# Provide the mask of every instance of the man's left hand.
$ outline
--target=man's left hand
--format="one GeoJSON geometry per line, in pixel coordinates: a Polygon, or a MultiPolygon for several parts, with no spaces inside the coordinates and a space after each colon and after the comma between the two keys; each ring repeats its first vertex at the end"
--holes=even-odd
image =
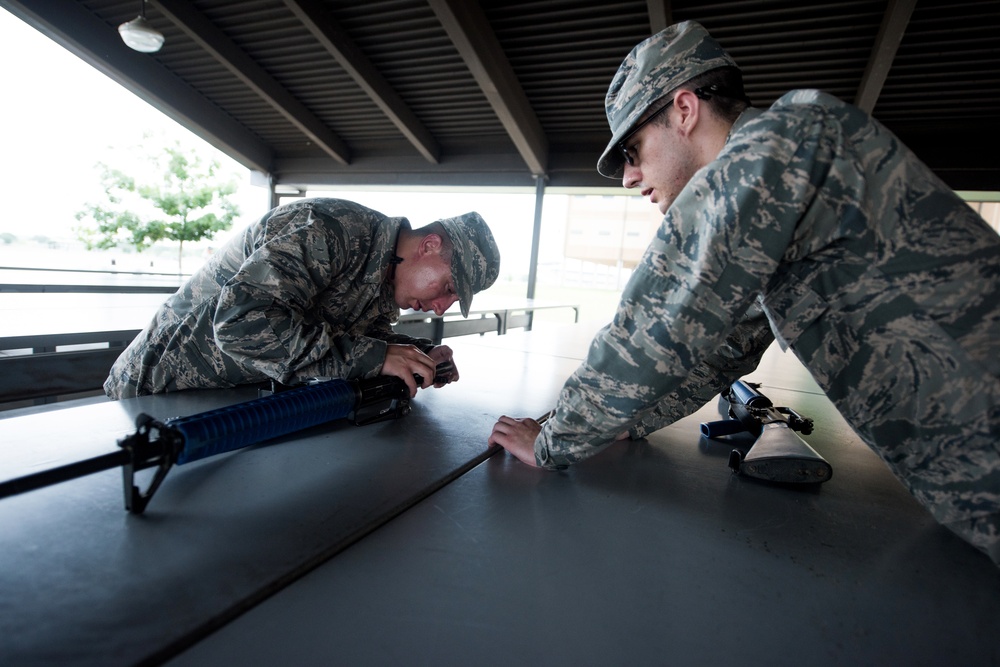
{"type": "Polygon", "coordinates": [[[459,372],[453,358],[453,351],[448,345],[440,345],[431,349],[428,354],[435,362],[439,366],[444,363],[450,363],[449,369],[438,373],[438,375],[445,377],[447,381],[435,383],[434,386],[439,388],[449,383],[456,382],[459,378],[459,372]]]}

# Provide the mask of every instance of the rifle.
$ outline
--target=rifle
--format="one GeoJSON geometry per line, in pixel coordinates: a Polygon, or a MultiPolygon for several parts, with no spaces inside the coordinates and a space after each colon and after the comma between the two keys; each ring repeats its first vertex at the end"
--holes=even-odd
{"type": "Polygon", "coordinates": [[[707,438],[713,439],[746,431],[757,438],[745,455],[735,448],[730,454],[729,465],[734,474],[780,483],[823,483],[832,477],[832,468],[827,461],[794,432],[799,431],[806,435],[812,433],[813,421],[800,415],[789,407],[775,407],[770,400],[755,389],[761,385],[739,381],[734,382],[723,396],[728,402],[730,419],[701,424],[701,432],[707,438]]]}
{"type": "MultiPolygon", "coordinates": [[[[312,382],[291,388],[271,383],[271,391],[262,391],[257,399],[184,417],[174,418],[161,422],[146,414],[139,414],[136,419],[136,432],[118,441],[119,451],[54,468],[0,483],[0,499],[105,470],[122,466],[126,510],[134,514],[141,514],[173,465],[179,465],[254,444],[336,419],[347,418],[359,426],[407,415],[410,411],[408,387],[399,377],[379,376],[365,380],[348,381],[339,379],[312,382]],[[145,492],[135,484],[135,472],[153,467],[157,468],[145,492]]],[[[447,377],[441,377],[442,364],[435,379],[447,382],[447,377]]]]}

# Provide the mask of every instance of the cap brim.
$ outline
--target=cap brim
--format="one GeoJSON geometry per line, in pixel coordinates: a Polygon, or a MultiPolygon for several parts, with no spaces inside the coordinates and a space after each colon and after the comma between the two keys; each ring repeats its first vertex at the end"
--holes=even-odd
{"type": "Polygon", "coordinates": [[[624,159],[617,147],[621,141],[625,138],[640,121],[645,113],[655,102],[657,98],[641,104],[637,113],[633,111],[634,116],[633,121],[618,127],[600,158],[597,165],[597,169],[600,175],[613,179],[618,179],[622,177],[624,172],[624,159]]]}
{"type": "MultiPolygon", "coordinates": [[[[597,169],[600,175],[612,179],[618,179],[623,176],[624,168],[624,159],[616,147],[620,139],[613,138],[601,156],[597,164],[597,169]]],[[[622,136],[626,135],[623,131],[622,136]]]]}
{"type": "Polygon", "coordinates": [[[469,277],[469,273],[463,265],[458,257],[454,257],[452,265],[452,275],[454,288],[458,294],[461,312],[464,317],[468,317],[473,295],[469,277]]]}

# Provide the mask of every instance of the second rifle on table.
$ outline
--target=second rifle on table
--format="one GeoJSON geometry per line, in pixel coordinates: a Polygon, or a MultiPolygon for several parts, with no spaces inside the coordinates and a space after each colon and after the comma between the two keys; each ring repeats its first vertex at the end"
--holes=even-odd
{"type": "Polygon", "coordinates": [[[744,432],[756,436],[756,440],[745,455],[737,449],[732,450],[728,464],[734,473],[762,480],[783,483],[823,483],[832,477],[832,466],[795,432],[798,431],[806,435],[812,433],[813,421],[800,415],[790,408],[774,406],[771,400],[756,390],[760,385],[737,380],[722,397],[729,402],[729,419],[701,424],[702,435],[712,439],[744,432]]]}

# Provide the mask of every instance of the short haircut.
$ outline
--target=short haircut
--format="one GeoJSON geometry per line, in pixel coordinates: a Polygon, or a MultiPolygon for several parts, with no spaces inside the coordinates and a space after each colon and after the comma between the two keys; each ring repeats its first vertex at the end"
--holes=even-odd
{"type": "MultiPolygon", "coordinates": [[[[693,91],[699,88],[707,88],[714,85],[720,90],[725,91],[726,95],[712,94],[705,102],[711,111],[720,119],[733,124],[743,111],[750,106],[745,93],[742,74],[738,68],[732,67],[723,67],[706,72],[689,80],[660,100],[665,102],[673,97],[673,93],[677,90],[686,90],[693,91]]],[[[652,123],[669,126],[669,114],[663,114],[652,123]]],[[[655,110],[661,108],[663,104],[657,103],[650,107],[655,110]]]]}

